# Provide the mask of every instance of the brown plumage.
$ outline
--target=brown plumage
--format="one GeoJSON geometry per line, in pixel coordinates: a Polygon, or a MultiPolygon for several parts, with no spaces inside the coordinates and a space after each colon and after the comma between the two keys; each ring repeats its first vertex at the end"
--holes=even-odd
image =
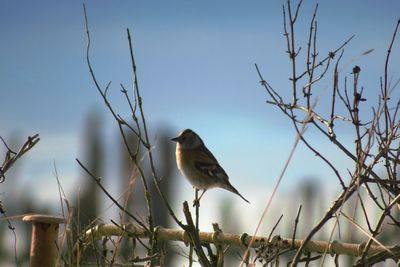
{"type": "Polygon", "coordinates": [[[195,132],[190,129],[185,129],[180,133],[178,137],[171,139],[177,143],[176,150],[176,159],[178,168],[194,187],[205,192],[208,189],[217,187],[225,189],[240,196],[244,200],[249,203],[249,201],[242,196],[231,184],[229,181],[229,177],[213,155],[207,148],[202,140],[195,132]]]}

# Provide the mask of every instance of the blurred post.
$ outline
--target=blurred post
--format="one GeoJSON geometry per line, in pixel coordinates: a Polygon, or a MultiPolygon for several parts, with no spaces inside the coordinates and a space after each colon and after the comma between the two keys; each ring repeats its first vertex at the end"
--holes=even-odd
{"type": "Polygon", "coordinates": [[[58,251],[57,244],[57,238],[58,234],[59,224],[65,222],[64,218],[56,216],[46,215],[29,215],[23,217],[22,221],[28,221],[32,222],[31,248],[30,249],[30,267],[51,267],[56,266],[57,260],[58,251]]]}

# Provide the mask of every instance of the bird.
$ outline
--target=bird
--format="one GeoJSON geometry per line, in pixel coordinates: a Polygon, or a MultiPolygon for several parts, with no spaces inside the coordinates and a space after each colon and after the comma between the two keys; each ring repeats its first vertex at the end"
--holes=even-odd
{"type": "Polygon", "coordinates": [[[180,171],[192,185],[195,189],[203,191],[199,198],[195,200],[195,205],[209,188],[223,188],[239,196],[248,203],[251,203],[240,194],[236,188],[229,182],[229,177],[213,155],[205,145],[200,136],[190,129],[184,129],[177,137],[170,139],[176,143],[176,158],[177,166],[180,171]]]}

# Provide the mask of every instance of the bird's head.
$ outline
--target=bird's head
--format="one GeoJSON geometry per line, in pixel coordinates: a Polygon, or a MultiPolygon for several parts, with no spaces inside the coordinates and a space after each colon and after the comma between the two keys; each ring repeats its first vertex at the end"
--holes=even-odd
{"type": "Polygon", "coordinates": [[[183,150],[184,149],[190,149],[197,148],[203,145],[203,141],[201,139],[195,132],[190,129],[186,129],[182,131],[181,131],[179,135],[171,140],[177,142],[183,150]]]}

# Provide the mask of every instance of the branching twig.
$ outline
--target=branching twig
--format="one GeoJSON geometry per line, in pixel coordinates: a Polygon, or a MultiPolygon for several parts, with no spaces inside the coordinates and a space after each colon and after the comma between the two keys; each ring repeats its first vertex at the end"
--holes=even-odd
{"type": "Polygon", "coordinates": [[[2,137],[0,135],[0,140],[1,140],[3,144],[7,149],[6,155],[1,167],[0,168],[0,183],[4,182],[6,173],[16,162],[19,158],[20,158],[32,148],[40,141],[39,135],[37,134],[36,134],[32,136],[29,136],[27,140],[20,148],[17,152],[14,152],[8,145],[2,137]]]}

